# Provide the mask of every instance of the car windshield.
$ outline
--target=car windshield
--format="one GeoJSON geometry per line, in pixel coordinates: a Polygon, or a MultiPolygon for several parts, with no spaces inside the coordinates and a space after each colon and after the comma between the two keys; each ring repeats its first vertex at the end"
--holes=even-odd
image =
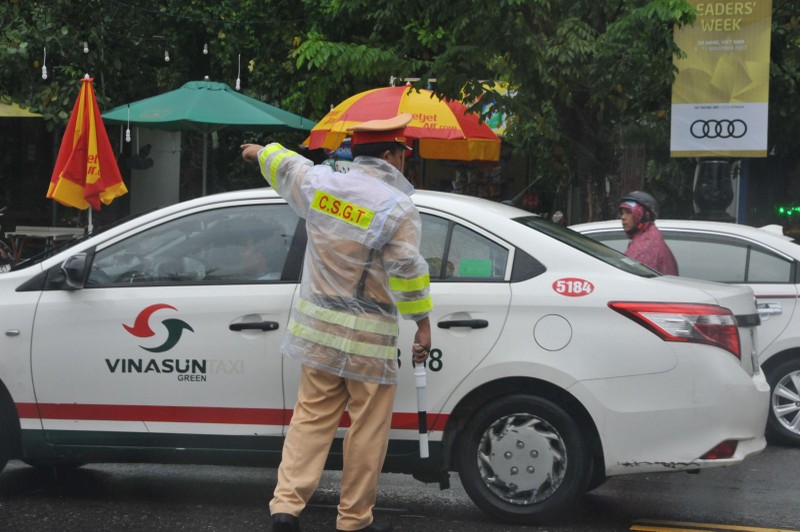
{"type": "Polygon", "coordinates": [[[537,216],[528,216],[514,219],[520,223],[547,235],[567,245],[585,253],[612,266],[627,272],[644,277],[651,277],[660,276],[658,272],[593,239],[582,234],[537,216]]]}

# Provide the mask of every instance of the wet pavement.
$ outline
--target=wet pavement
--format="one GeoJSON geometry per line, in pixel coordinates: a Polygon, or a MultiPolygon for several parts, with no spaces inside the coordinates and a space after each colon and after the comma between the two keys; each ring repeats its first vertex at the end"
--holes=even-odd
{"type": "MultiPolygon", "coordinates": [[[[437,485],[421,483],[406,475],[384,474],[381,478],[376,519],[391,521],[396,532],[606,531],[639,530],[730,530],[763,532],[767,529],[800,530],[800,477],[796,472],[800,457],[800,449],[774,447],[736,467],[706,471],[700,474],[671,473],[627,476],[613,479],[586,496],[575,510],[559,521],[537,526],[519,526],[495,522],[486,517],[468,498],[455,475],[451,474],[452,489],[441,491],[437,485]]],[[[34,468],[13,460],[0,475],[0,531],[168,530],[227,531],[269,530],[268,501],[275,483],[275,469],[205,466],[141,464],[93,464],[74,469],[34,468]]],[[[334,531],[339,473],[326,471],[317,492],[302,517],[303,532],[334,531]]]]}

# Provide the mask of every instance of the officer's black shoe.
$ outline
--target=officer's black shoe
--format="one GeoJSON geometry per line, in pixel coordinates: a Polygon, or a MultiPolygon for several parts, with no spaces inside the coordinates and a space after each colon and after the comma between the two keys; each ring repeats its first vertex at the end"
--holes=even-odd
{"type": "MultiPolygon", "coordinates": [[[[392,523],[378,523],[374,521],[371,524],[354,532],[392,532],[392,523]]],[[[337,528],[337,532],[343,532],[338,529],[337,528]]]]}
{"type": "Polygon", "coordinates": [[[272,515],[272,532],[300,532],[299,518],[287,513],[277,513],[272,515]]]}

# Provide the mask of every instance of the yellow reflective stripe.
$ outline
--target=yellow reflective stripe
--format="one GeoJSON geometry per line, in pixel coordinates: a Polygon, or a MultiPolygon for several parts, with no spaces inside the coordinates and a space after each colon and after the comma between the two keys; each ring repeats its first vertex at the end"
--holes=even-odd
{"type": "Polygon", "coordinates": [[[379,345],[365,342],[361,342],[332,334],[319,331],[304,325],[292,319],[288,325],[288,331],[295,336],[302,339],[347,353],[371,358],[390,359],[394,359],[396,352],[396,347],[379,345]]]}
{"type": "Polygon", "coordinates": [[[297,310],[301,313],[306,315],[314,319],[341,326],[346,327],[352,330],[390,336],[396,336],[399,332],[399,328],[396,322],[389,322],[365,318],[349,313],[324,308],[314,304],[304,299],[300,299],[297,305],[297,310]]]}
{"type": "Polygon", "coordinates": [[[278,167],[281,161],[288,156],[296,154],[288,149],[284,152],[276,155],[273,159],[270,164],[270,183],[273,189],[278,190],[276,183],[276,178],[278,167]]]}
{"type": "Polygon", "coordinates": [[[388,278],[391,290],[399,292],[410,292],[422,290],[430,285],[429,273],[413,279],[408,279],[393,277],[388,278]]]}
{"type": "Polygon", "coordinates": [[[275,143],[268,146],[260,151],[259,156],[259,165],[262,169],[262,173],[269,181],[271,186],[277,190],[275,181],[278,167],[282,159],[295,153],[285,148],[279,144],[275,143]],[[272,155],[278,152],[283,152],[276,155],[270,163],[269,172],[266,172],[266,162],[272,155]]]}
{"type": "Polygon", "coordinates": [[[265,178],[268,178],[265,171],[266,167],[266,162],[269,157],[274,153],[281,150],[285,149],[281,145],[276,143],[277,144],[271,144],[267,146],[259,152],[258,157],[258,162],[263,174],[265,178]]]}
{"type": "Polygon", "coordinates": [[[374,211],[347,201],[321,190],[317,190],[311,204],[311,208],[317,211],[364,229],[368,228],[375,214],[374,211]]]}
{"type": "Polygon", "coordinates": [[[286,150],[281,144],[277,143],[273,143],[268,145],[262,150],[259,155],[259,163],[263,163],[271,154],[281,150],[286,150]]]}
{"type": "Polygon", "coordinates": [[[430,297],[427,297],[423,299],[411,301],[398,301],[397,304],[398,310],[404,315],[409,315],[418,314],[430,311],[433,307],[432,301],[430,297]]]}

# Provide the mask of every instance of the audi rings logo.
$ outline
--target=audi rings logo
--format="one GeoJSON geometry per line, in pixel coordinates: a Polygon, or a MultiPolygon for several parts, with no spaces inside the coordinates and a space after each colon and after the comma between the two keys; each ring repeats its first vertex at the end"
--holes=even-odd
{"type": "Polygon", "coordinates": [[[699,139],[703,138],[714,139],[726,139],[731,138],[738,139],[743,137],[747,132],[747,125],[742,119],[736,119],[732,120],[697,120],[693,122],[690,128],[690,132],[692,136],[699,139]]]}

